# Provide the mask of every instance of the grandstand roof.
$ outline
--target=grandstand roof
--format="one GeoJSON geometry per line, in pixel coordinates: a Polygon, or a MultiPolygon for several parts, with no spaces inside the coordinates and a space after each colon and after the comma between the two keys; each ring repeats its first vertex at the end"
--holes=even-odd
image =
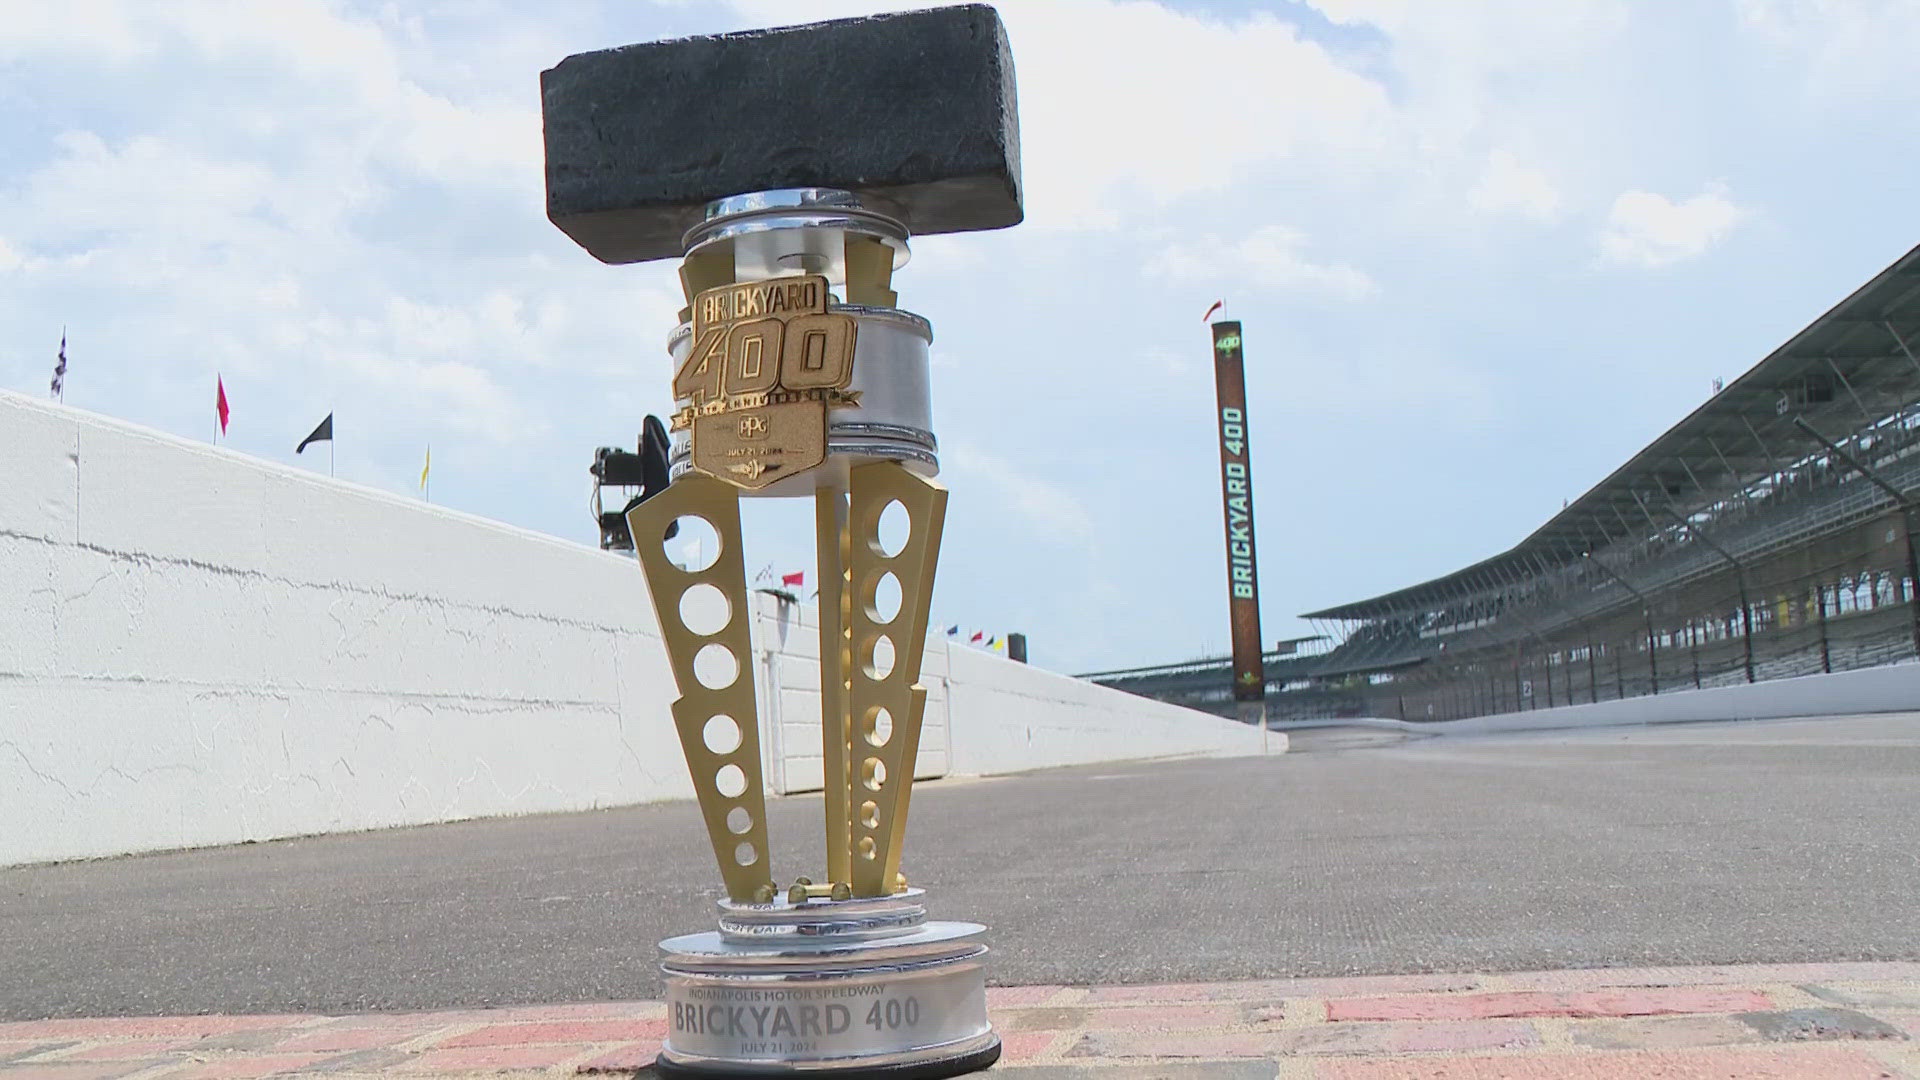
{"type": "Polygon", "coordinates": [[[1530,577],[1544,568],[1570,562],[1613,541],[1637,537],[1667,524],[1666,513],[1693,514],[1822,449],[1818,442],[1793,424],[1800,416],[1835,440],[1870,426],[1920,398],[1920,247],[1916,247],[1724,388],[1510,550],[1433,580],[1368,599],[1305,614],[1306,618],[1366,620],[1416,613],[1507,579],[1530,577]]]}

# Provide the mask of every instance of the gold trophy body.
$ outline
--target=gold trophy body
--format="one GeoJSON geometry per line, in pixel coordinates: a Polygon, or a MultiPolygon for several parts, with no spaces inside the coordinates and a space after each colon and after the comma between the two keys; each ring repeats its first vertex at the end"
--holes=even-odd
{"type": "Polygon", "coordinates": [[[949,1076],[991,1065],[1001,1050],[985,1010],[982,925],[932,921],[899,867],[927,691],[918,683],[946,505],[931,422],[928,321],[899,308],[891,277],[907,260],[910,222],[930,232],[999,227],[1020,219],[1010,58],[997,14],[976,6],[632,47],[570,58],[544,77],[550,217],[596,255],[612,263],[663,257],[674,234],[687,306],[668,344],[672,367],[672,483],[626,512],[680,695],[671,709],[725,889],[717,929],[662,942],[670,1027],[655,1070],[667,1076],[949,1076]],[[741,497],[811,497],[816,505],[826,840],[818,878],[775,879],[768,840],[739,504],[741,497]],[[667,538],[689,518],[705,522],[719,542],[697,566],[670,558],[667,538]],[[659,104],[718,73],[743,72],[668,113],[659,104]],[[676,142],[684,132],[732,143],[735,153],[676,142]]]}
{"type": "Polygon", "coordinates": [[[658,1068],[664,1073],[786,1072],[822,1068],[879,1075],[946,1075],[991,1063],[1000,1049],[985,1016],[982,926],[927,921],[919,890],[909,889],[898,867],[927,692],[918,682],[947,493],[928,476],[937,468],[924,391],[930,328],[894,305],[890,274],[905,253],[905,228],[840,190],[794,189],[715,201],[682,267],[692,319],[670,341],[676,399],[673,484],[627,513],[680,690],[673,712],[726,891],[718,930],[663,942],[671,1026],[658,1068]],[[740,534],[740,497],[810,495],[815,501],[820,590],[826,858],[818,881],[796,877],[784,891],[770,868],[740,534]],[[698,570],[675,564],[666,547],[668,531],[688,517],[702,519],[718,538],[718,551],[698,570]],[[685,600],[695,588],[725,597],[728,618],[689,627],[685,600]],[[741,264],[820,271],[737,279],[741,264]],[[904,539],[882,538],[882,519],[889,511],[904,518],[904,539]],[[877,409],[875,383],[893,382],[886,405],[877,409]]]}

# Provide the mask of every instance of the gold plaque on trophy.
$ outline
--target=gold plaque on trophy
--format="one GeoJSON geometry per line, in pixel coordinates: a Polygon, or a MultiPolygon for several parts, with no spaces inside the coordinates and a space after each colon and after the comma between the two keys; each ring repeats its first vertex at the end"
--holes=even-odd
{"type": "Polygon", "coordinates": [[[701,292],[693,299],[691,349],[674,377],[673,392],[682,405],[671,421],[673,429],[690,429],[692,467],[742,489],[755,490],[822,464],[827,454],[827,409],[833,406],[858,406],[858,394],[846,391],[852,380],[856,325],[851,316],[829,312],[828,281],[817,274],[724,285],[701,292]]]}

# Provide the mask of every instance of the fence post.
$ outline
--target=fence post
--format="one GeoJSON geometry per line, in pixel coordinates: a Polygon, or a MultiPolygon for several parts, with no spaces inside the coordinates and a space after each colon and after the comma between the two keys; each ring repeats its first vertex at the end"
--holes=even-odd
{"type": "Polygon", "coordinates": [[[1590,703],[1597,703],[1597,657],[1595,643],[1590,635],[1587,642],[1589,667],[1589,693],[1590,703]]]}
{"type": "Polygon", "coordinates": [[[1826,588],[1823,583],[1816,581],[1816,593],[1822,667],[1823,674],[1832,672],[1827,620],[1826,588]]]}

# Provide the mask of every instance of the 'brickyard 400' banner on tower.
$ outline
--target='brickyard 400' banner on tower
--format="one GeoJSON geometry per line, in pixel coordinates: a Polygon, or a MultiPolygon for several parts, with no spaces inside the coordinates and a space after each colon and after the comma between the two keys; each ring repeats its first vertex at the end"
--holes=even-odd
{"type": "Polygon", "coordinates": [[[1264,701],[1265,680],[1262,657],[1253,514],[1253,498],[1240,323],[1234,320],[1212,323],[1213,355],[1216,383],[1232,639],[1234,693],[1236,701],[1254,703],[1264,701]]]}

